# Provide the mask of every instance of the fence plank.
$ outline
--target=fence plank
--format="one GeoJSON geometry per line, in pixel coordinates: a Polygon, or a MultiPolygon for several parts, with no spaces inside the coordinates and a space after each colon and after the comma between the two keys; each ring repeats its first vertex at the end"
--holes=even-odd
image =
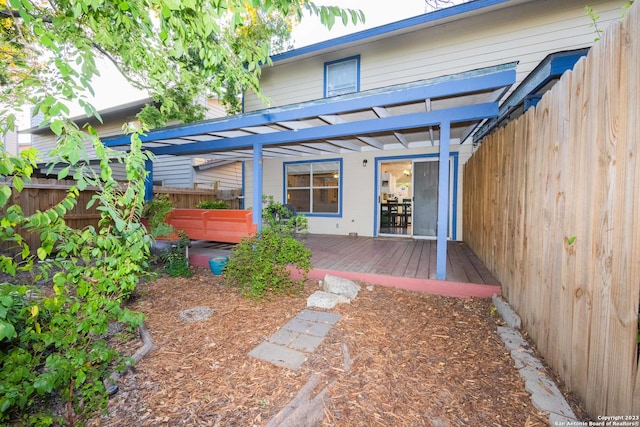
{"type": "MultiPolygon", "coordinates": [[[[627,155],[629,180],[633,183],[630,192],[631,196],[629,202],[634,212],[631,216],[631,221],[628,239],[631,241],[630,261],[628,274],[632,279],[631,283],[637,282],[640,275],[640,216],[636,211],[640,203],[640,167],[637,162],[640,157],[640,140],[638,136],[640,129],[638,125],[640,114],[640,106],[638,102],[640,98],[640,74],[637,66],[640,62],[640,51],[636,41],[640,39],[640,12],[636,11],[631,13],[623,23],[623,30],[628,40],[632,42],[626,52],[629,70],[628,75],[629,83],[627,87],[628,97],[627,108],[628,112],[627,129],[627,139],[630,143],[627,155]]],[[[636,366],[632,376],[635,380],[632,398],[632,409],[630,413],[640,414],[640,369],[636,366]]],[[[632,287],[629,297],[634,303],[638,303],[640,296],[640,287],[632,287]]],[[[634,311],[638,311],[637,304],[634,311]]]]}
{"type": "Polygon", "coordinates": [[[557,265],[556,282],[558,289],[556,304],[551,309],[553,316],[550,326],[563,325],[554,336],[553,349],[553,356],[559,375],[564,378],[569,377],[571,366],[571,353],[564,351],[564,346],[572,341],[573,325],[573,298],[575,278],[575,257],[570,252],[569,242],[572,223],[576,220],[573,214],[574,202],[571,182],[576,173],[576,165],[573,158],[574,152],[570,143],[571,131],[570,115],[573,104],[571,94],[573,73],[565,73],[562,77],[560,83],[555,86],[554,98],[556,102],[554,108],[557,119],[558,145],[558,152],[555,175],[557,181],[556,198],[556,218],[554,222],[556,226],[556,245],[561,256],[556,258],[557,265]]]}
{"type": "Polygon", "coordinates": [[[631,283],[638,278],[631,276],[629,266],[635,261],[630,257],[633,252],[633,240],[625,238],[625,234],[631,229],[634,215],[633,197],[626,196],[633,194],[633,163],[627,161],[629,149],[633,146],[627,146],[626,141],[637,140],[636,135],[629,135],[625,124],[629,119],[629,82],[632,74],[637,74],[637,69],[630,69],[628,62],[621,59],[629,55],[630,42],[622,30],[621,24],[617,24],[620,28],[607,39],[607,63],[609,71],[618,70],[616,78],[606,80],[610,99],[608,139],[612,148],[612,178],[615,184],[615,192],[611,193],[613,211],[609,213],[612,225],[612,258],[618,261],[612,264],[611,277],[611,306],[608,335],[611,344],[608,349],[610,360],[617,360],[609,365],[608,387],[610,391],[608,409],[613,413],[630,414],[632,409],[633,385],[626,380],[633,377],[637,366],[636,344],[634,340],[637,331],[638,311],[638,293],[633,291],[631,283]]]}
{"type": "MultiPolygon", "coordinates": [[[[591,302],[588,275],[588,268],[585,268],[585,263],[589,263],[590,251],[587,250],[589,218],[593,209],[588,191],[581,191],[580,188],[590,188],[593,175],[590,169],[590,149],[579,149],[574,151],[575,172],[573,176],[571,187],[568,191],[573,201],[573,205],[570,213],[565,220],[567,224],[567,234],[573,241],[567,240],[568,262],[573,262],[574,276],[572,284],[572,319],[571,340],[566,342],[570,345],[570,364],[572,368],[565,380],[567,386],[573,389],[582,401],[586,401],[586,397],[588,365],[590,322],[591,302]]],[[[572,109],[569,118],[571,126],[570,141],[583,141],[585,145],[589,142],[588,138],[590,134],[583,125],[584,113],[588,107],[589,99],[584,84],[586,76],[585,71],[585,60],[580,60],[573,69],[572,74],[570,94],[573,98],[572,109]]]]}

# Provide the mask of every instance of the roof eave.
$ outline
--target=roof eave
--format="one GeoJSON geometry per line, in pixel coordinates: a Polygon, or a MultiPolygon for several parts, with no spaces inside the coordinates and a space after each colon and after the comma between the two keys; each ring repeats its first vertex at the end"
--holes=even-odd
{"type": "Polygon", "coordinates": [[[461,4],[408,18],[398,21],[343,36],[273,55],[271,59],[274,64],[319,54],[328,51],[340,49],[357,44],[366,43],[378,39],[413,31],[420,29],[444,24],[452,21],[485,13],[493,10],[510,6],[514,3],[522,3],[531,0],[473,0],[461,4]]]}

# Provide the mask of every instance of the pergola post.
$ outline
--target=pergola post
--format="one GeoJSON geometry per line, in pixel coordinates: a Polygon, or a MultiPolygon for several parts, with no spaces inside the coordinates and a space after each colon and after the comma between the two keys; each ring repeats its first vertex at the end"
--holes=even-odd
{"type": "Polygon", "coordinates": [[[436,277],[437,280],[446,280],[447,237],[448,232],[449,212],[449,179],[450,169],[449,165],[450,147],[450,121],[440,122],[439,164],[438,204],[437,223],[437,244],[436,277]]]}
{"type": "Polygon", "coordinates": [[[147,173],[145,179],[145,198],[144,196],[145,201],[153,200],[153,161],[150,159],[145,159],[145,169],[147,173]]]}
{"type": "Polygon", "coordinates": [[[253,194],[252,199],[253,217],[253,221],[257,226],[258,231],[261,231],[262,225],[262,204],[263,182],[262,146],[261,144],[253,144],[253,194]]]}

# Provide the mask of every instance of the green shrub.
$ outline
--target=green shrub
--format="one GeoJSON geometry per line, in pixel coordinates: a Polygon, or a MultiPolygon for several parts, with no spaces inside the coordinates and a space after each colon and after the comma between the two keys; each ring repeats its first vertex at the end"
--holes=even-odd
{"type": "Polygon", "coordinates": [[[205,201],[201,201],[196,204],[196,208],[203,209],[229,209],[229,207],[228,203],[222,200],[203,200],[205,201]]]}
{"type": "Polygon", "coordinates": [[[186,250],[190,242],[188,236],[183,232],[179,232],[180,239],[173,245],[170,250],[163,254],[161,257],[165,270],[170,277],[189,277],[193,274],[190,268],[186,250]]]}
{"type": "MultiPolygon", "coordinates": [[[[20,257],[11,257],[0,254],[1,271],[12,276],[9,283],[0,283],[0,419],[0,425],[78,425],[107,404],[108,396],[103,381],[113,369],[124,366],[125,360],[105,340],[110,323],[123,323],[131,330],[142,322],[142,316],[126,309],[122,304],[135,288],[140,278],[147,274],[150,238],[139,222],[143,204],[146,155],[142,154],[140,139],[134,134],[130,153],[119,158],[126,165],[127,183],[122,187],[112,176],[108,160],[118,155],[103,148],[92,129],[88,126],[87,131],[94,139],[96,152],[101,161],[101,174],[80,168],[74,175],[78,185],[70,189],[63,200],[48,210],[25,216],[18,205],[10,205],[8,195],[12,194],[4,179],[11,178],[17,191],[22,191],[22,181],[28,181],[33,170],[33,159],[30,154],[21,154],[19,158],[13,158],[5,152],[0,152],[0,173],[5,183],[0,184],[0,238],[20,249],[20,257]],[[96,186],[99,190],[89,204],[96,204],[101,215],[98,226],[77,230],[65,225],[64,216],[76,206],[80,191],[88,186],[96,186]],[[35,280],[52,279],[53,296],[39,295],[34,287],[26,286],[20,273],[35,274],[35,280]],[[41,245],[33,249],[14,231],[18,228],[40,235],[41,245]],[[64,413],[51,411],[52,403],[62,400],[64,413]]],[[[68,159],[80,150],[74,143],[83,144],[85,133],[70,124],[56,148],[57,155],[68,159]]],[[[66,168],[58,174],[59,179],[71,170],[66,168]]]]}
{"type": "Polygon", "coordinates": [[[166,218],[173,208],[174,207],[167,194],[162,194],[155,197],[151,200],[145,201],[142,212],[142,217],[147,218],[149,225],[149,232],[153,238],[169,235],[174,231],[174,227],[166,222],[166,218]]]}
{"type": "Polygon", "coordinates": [[[268,294],[289,293],[295,293],[300,290],[311,268],[311,252],[302,242],[295,239],[296,232],[307,227],[306,217],[299,214],[282,221],[280,215],[272,215],[273,212],[283,212],[287,210],[282,204],[275,202],[269,197],[267,207],[263,209],[263,215],[264,223],[261,231],[251,238],[244,238],[234,249],[222,276],[229,285],[238,287],[245,296],[256,298],[261,298],[268,294]],[[291,277],[290,266],[302,274],[302,279],[296,283],[291,277]]]}

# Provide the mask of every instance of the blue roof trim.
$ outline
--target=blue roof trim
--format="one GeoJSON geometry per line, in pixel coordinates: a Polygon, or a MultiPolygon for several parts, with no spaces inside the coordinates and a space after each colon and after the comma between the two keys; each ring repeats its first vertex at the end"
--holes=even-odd
{"type": "Polygon", "coordinates": [[[446,121],[452,123],[479,120],[495,117],[498,113],[498,102],[492,102],[432,111],[424,113],[415,113],[389,117],[336,124],[329,126],[323,126],[263,134],[259,134],[207,141],[203,141],[173,146],[147,148],[156,155],[170,154],[175,155],[189,155],[213,152],[228,149],[238,149],[261,145],[282,144],[358,135],[362,134],[416,128],[427,126],[434,126],[446,121]]]}
{"type": "MultiPolygon", "coordinates": [[[[493,89],[512,85],[515,81],[516,63],[512,63],[433,79],[385,88],[344,95],[282,107],[262,110],[250,113],[158,129],[141,136],[143,142],[164,140],[232,130],[280,122],[366,109],[375,106],[383,106],[438,97],[462,94],[480,90],[493,89]]],[[[128,135],[103,139],[104,145],[110,147],[128,145],[131,139],[128,135]]],[[[215,143],[216,148],[232,148],[225,139],[212,141],[183,144],[190,146],[215,143]]],[[[252,135],[244,138],[256,138],[262,135],[252,135]]],[[[167,151],[166,154],[175,154],[167,151]]]]}
{"type": "Polygon", "coordinates": [[[526,103],[528,97],[541,94],[535,94],[552,80],[558,78],[566,71],[572,69],[577,61],[588,53],[588,48],[576,50],[559,52],[548,55],[540,63],[522,82],[501,105],[499,115],[483,124],[473,136],[473,141],[476,142],[480,140],[493,130],[500,125],[502,121],[506,118],[525,101],[526,105],[525,110],[538,102],[526,103]]]}
{"type": "Polygon", "coordinates": [[[510,0],[475,0],[409,18],[384,25],[361,31],[285,52],[271,56],[271,59],[273,63],[324,50],[339,47],[346,44],[356,42],[402,30],[415,26],[438,21],[447,18],[479,10],[488,7],[508,2],[510,0]]]}

